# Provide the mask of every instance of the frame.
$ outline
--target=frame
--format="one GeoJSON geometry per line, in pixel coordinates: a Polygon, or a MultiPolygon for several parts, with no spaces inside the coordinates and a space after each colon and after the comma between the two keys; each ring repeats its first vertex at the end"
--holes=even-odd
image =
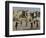
{"type": "MultiPolygon", "coordinates": [[[[19,1],[5,1],[5,35],[6,37],[16,37],[16,36],[32,36],[32,35],[44,35],[45,34],[45,3],[35,3],[35,2],[19,2],[19,1]],[[17,26],[18,26],[17,23],[21,23],[17,21],[13,23],[13,21],[16,21],[12,19],[14,18],[14,14],[16,15],[16,10],[17,10],[17,12],[19,15],[20,13],[18,13],[18,12],[22,12],[23,11],[24,12],[24,11],[27,12],[27,11],[30,12],[31,9],[33,12],[35,12],[35,11],[38,12],[38,14],[36,13],[38,16],[39,16],[40,19],[40,25],[43,25],[38,28],[38,29],[35,29],[35,26],[33,28],[31,27],[32,29],[27,29],[28,27],[25,27],[25,29],[23,27],[19,29],[17,26]],[[12,26],[15,23],[16,24],[16,28],[15,29],[17,29],[18,28],[18,30],[14,30],[14,28],[15,26],[12,26]],[[40,15],[38,15],[40,12],[41,16],[40,15]],[[12,32],[10,32],[13,29],[13,31],[12,32]],[[34,8],[32,8],[33,6],[34,8]],[[11,9],[13,9],[13,11],[11,9]],[[11,13],[11,11],[13,12],[11,13]],[[43,22],[41,23],[41,21],[43,22]],[[41,32],[41,30],[43,31],[41,32]],[[12,33],[14,31],[14,33],[12,33]],[[15,10],[15,13],[14,13],[15,10]],[[11,20],[11,23],[10,20],[11,20]],[[12,5],[10,6],[10,5],[12,5]],[[26,10],[28,10],[26,11],[26,10]],[[34,10],[36,10],[34,11],[34,10]],[[11,17],[13,17],[11,18],[11,17]],[[19,31],[19,30],[21,30],[19,31]],[[15,33],[15,32],[17,32],[15,33]],[[34,33],[34,32],[36,32],[34,33]],[[37,11],[36,11],[37,10],[37,11]],[[13,13],[14,13],[14,14],[13,13]],[[13,15],[13,16],[12,16],[13,15]],[[13,21],[12,21],[13,20],[13,21]],[[12,23],[13,23],[13,24],[12,23]],[[12,26],[12,27],[11,26],[12,26]],[[12,28],[13,27],[13,28],[12,28]],[[12,28],[12,29],[11,29],[12,28]],[[23,28],[23,29],[22,29],[23,28]],[[9,30],[10,29],[10,30],[9,30]],[[26,29],[26,30],[25,29],[26,29]],[[33,31],[32,30],[33,30],[33,31]],[[30,32],[29,31],[30,31],[30,32]],[[22,32],[22,33],[21,33],[22,32]],[[11,33],[11,34],[10,34],[11,33]]],[[[25,17],[26,18],[28,19],[28,17],[29,15],[25,16],[23,12],[23,16],[22,17],[23,17],[22,19],[25,17]]],[[[34,13],[33,14],[35,17],[33,17],[34,18],[37,17],[37,16],[34,15],[34,13]]],[[[24,22],[22,24],[24,26],[24,24],[23,24],[24,22]]],[[[35,22],[37,24],[37,22],[35,22]]],[[[29,23],[29,20],[28,23],[29,23]]],[[[34,21],[33,21],[34,24],[34,21]]],[[[26,13],[26,14],[28,14],[26,13]]],[[[18,16],[17,16],[19,18],[18,16]]],[[[21,16],[20,16],[21,17],[21,16]]],[[[27,20],[26,20],[27,21],[27,20]]],[[[31,22],[32,23],[32,22],[31,22]]]]}

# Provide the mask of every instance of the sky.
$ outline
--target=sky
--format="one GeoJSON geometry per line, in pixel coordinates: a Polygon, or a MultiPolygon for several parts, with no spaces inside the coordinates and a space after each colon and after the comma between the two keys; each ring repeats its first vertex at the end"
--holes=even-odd
{"type": "Polygon", "coordinates": [[[37,11],[40,12],[40,8],[36,8],[32,7],[31,8],[27,7],[13,7],[14,10],[27,10],[33,12],[37,11]]]}

